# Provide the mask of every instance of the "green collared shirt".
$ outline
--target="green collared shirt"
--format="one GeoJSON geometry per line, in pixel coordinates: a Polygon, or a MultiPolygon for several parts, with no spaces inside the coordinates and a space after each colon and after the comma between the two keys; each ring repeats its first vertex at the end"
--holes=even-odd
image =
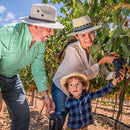
{"type": "Polygon", "coordinates": [[[4,25],[4,26],[0,28],[0,75],[6,76],[7,77],[11,77],[15,75],[26,66],[31,65],[32,74],[35,82],[37,86],[39,93],[45,90],[47,90],[46,84],[47,80],[46,74],[44,66],[44,59],[45,47],[45,43],[36,41],[30,50],[30,45],[33,39],[30,32],[27,24],[23,23],[19,23],[17,24],[12,24],[4,25]]]}

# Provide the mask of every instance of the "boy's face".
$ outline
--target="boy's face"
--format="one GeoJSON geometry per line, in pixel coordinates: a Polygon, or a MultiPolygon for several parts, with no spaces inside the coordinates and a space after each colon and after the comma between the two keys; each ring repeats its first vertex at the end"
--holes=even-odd
{"type": "Polygon", "coordinates": [[[75,78],[71,78],[68,82],[68,90],[70,93],[71,94],[72,94],[74,98],[79,99],[82,93],[83,89],[85,89],[85,85],[84,87],[80,80],[75,78]]]}

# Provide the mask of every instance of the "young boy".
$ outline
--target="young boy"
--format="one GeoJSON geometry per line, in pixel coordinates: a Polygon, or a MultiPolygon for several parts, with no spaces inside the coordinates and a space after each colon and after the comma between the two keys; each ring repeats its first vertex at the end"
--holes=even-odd
{"type": "Polygon", "coordinates": [[[87,126],[94,123],[94,119],[92,115],[91,102],[92,99],[98,98],[103,96],[107,94],[113,89],[116,84],[122,80],[123,80],[124,74],[122,69],[121,71],[121,75],[120,77],[115,79],[113,75],[113,79],[114,78],[111,83],[110,83],[98,91],[92,92],[88,92],[87,93],[86,88],[88,88],[88,80],[86,76],[81,74],[71,74],[66,76],[61,79],[61,85],[64,89],[66,91],[70,93],[70,95],[65,101],[65,109],[64,109],[60,112],[56,113],[60,119],[61,118],[64,117],[69,113],[68,121],[67,126],[67,130],[71,130],[74,129],[78,130],[80,129],[84,130],[88,129],[85,127],[87,126]]]}

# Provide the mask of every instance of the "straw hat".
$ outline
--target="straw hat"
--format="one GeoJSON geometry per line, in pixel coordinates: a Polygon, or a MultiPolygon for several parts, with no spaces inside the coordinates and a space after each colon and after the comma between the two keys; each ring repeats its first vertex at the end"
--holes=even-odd
{"type": "Polygon", "coordinates": [[[21,17],[20,19],[21,21],[26,23],[29,24],[38,26],[43,27],[51,28],[56,29],[63,29],[64,27],[61,23],[57,22],[56,21],[56,8],[50,5],[41,3],[42,4],[36,4],[32,5],[30,13],[30,15],[25,17],[21,17]]]}
{"type": "Polygon", "coordinates": [[[68,78],[78,77],[82,79],[83,79],[83,80],[86,84],[86,90],[89,86],[89,82],[86,76],[82,74],[76,73],[72,74],[70,74],[66,76],[63,77],[60,81],[61,87],[68,93],[69,93],[65,85],[67,81],[68,78]]]}
{"type": "Polygon", "coordinates": [[[87,16],[79,17],[81,18],[72,19],[73,27],[73,32],[69,34],[68,35],[68,36],[82,33],[95,30],[101,28],[101,25],[93,26],[93,25],[90,18],[88,17],[90,16],[85,15],[87,16]]]}

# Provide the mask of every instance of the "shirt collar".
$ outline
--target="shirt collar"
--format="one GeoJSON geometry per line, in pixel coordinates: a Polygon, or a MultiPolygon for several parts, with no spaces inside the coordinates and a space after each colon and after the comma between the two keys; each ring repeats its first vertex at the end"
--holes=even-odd
{"type": "MultiPolygon", "coordinates": [[[[28,40],[32,42],[33,40],[33,38],[29,29],[28,25],[26,23],[22,23],[26,25],[25,26],[26,37],[27,35],[26,40],[28,40]]],[[[39,45],[37,44],[42,42],[36,41],[35,41],[34,45],[32,46],[36,46],[39,45]]],[[[31,43],[30,42],[30,44],[31,44],[31,43]]]]}
{"type": "Polygon", "coordinates": [[[31,40],[32,42],[33,39],[28,26],[26,23],[22,23],[25,25],[26,39],[27,40],[31,40]]]}
{"type": "Polygon", "coordinates": [[[77,43],[81,51],[85,53],[85,51],[82,47],[79,41],[77,41],[77,43]]]}
{"type": "MultiPolygon", "coordinates": [[[[86,91],[84,89],[79,99],[78,100],[79,100],[84,99],[82,98],[86,95],[86,91]]],[[[69,97],[71,98],[69,99],[76,100],[78,99],[76,99],[74,98],[72,94],[71,93],[69,97]]]]}

